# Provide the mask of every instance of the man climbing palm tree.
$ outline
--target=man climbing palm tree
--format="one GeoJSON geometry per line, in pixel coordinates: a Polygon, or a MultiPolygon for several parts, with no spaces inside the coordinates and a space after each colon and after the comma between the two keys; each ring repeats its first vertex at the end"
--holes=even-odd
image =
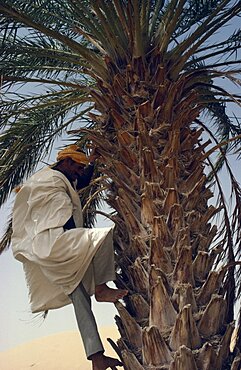
{"type": "Polygon", "coordinates": [[[104,370],[109,367],[113,369],[121,363],[117,360],[103,355],[104,349],[99,336],[94,316],[91,310],[90,295],[95,294],[96,301],[103,302],[115,302],[128,294],[125,290],[109,288],[105,283],[115,279],[114,256],[112,242],[112,228],[90,229],[83,228],[83,222],[79,197],[75,190],[76,186],[87,185],[93,172],[93,165],[86,167],[89,162],[94,159],[94,155],[87,158],[85,154],[79,151],[77,145],[72,145],[58,153],[57,162],[52,168],[47,167],[33,175],[22,187],[17,195],[13,213],[13,236],[12,241],[14,256],[23,263],[30,294],[32,313],[64,306],[72,301],[87,357],[93,363],[93,370],[104,370]]]}

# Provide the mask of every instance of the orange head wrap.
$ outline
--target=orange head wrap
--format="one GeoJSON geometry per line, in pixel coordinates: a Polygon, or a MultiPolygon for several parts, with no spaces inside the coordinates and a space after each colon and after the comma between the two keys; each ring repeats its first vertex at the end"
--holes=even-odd
{"type": "Polygon", "coordinates": [[[73,144],[68,146],[62,150],[58,152],[57,157],[57,162],[66,158],[70,158],[74,161],[80,164],[87,165],[89,162],[89,160],[85,154],[85,153],[82,152],[77,145],[73,144]]]}

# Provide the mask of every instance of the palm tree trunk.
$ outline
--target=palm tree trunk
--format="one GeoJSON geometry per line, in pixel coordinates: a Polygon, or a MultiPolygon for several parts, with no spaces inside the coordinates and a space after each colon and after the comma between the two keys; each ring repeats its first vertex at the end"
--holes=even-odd
{"type": "MultiPolygon", "coordinates": [[[[118,274],[117,286],[126,288],[130,291],[124,305],[120,302],[116,304],[119,315],[116,320],[121,336],[118,345],[126,370],[157,369],[180,370],[213,370],[230,369],[232,361],[229,346],[234,326],[227,314],[228,306],[224,286],[226,272],[222,267],[214,271],[214,261],[221,251],[220,246],[210,248],[217,233],[217,226],[211,223],[212,217],[221,210],[207,203],[213,195],[206,183],[204,150],[210,141],[202,142],[202,129],[195,127],[193,123],[199,114],[201,108],[195,89],[188,89],[188,73],[172,82],[168,77],[168,71],[161,61],[160,56],[154,56],[147,66],[143,64],[141,59],[136,59],[123,71],[118,71],[110,61],[106,61],[112,77],[109,84],[99,81],[99,88],[102,94],[92,93],[97,109],[101,112],[101,116],[90,115],[99,125],[99,131],[90,132],[89,136],[97,145],[104,164],[103,170],[110,179],[108,197],[108,203],[116,212],[115,247],[117,255],[118,274]]],[[[233,363],[232,370],[240,366],[241,360],[237,357],[233,363]]]]}

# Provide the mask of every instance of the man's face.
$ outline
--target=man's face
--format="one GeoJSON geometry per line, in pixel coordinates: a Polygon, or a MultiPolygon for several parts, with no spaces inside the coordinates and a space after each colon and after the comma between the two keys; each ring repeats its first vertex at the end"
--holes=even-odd
{"type": "Polygon", "coordinates": [[[68,175],[68,177],[72,180],[70,181],[74,181],[84,174],[84,170],[85,166],[84,164],[80,164],[76,162],[69,158],[68,157],[65,161],[65,169],[68,175]]]}

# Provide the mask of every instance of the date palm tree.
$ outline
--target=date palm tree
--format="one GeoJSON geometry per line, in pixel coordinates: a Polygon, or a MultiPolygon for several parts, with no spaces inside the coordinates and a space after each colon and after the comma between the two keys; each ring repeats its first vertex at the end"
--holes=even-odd
{"type": "MultiPolygon", "coordinates": [[[[100,154],[98,173],[89,188],[84,191],[86,224],[91,226],[96,202],[104,197],[113,210],[108,216],[116,225],[114,236],[117,272],[117,286],[127,288],[129,292],[123,303],[116,303],[118,314],[116,321],[121,337],[117,344],[112,343],[127,370],[159,369],[178,370],[240,369],[241,328],[239,323],[234,351],[230,353],[230,342],[234,327],[234,305],[240,294],[240,246],[241,190],[226,156],[230,153],[238,153],[241,136],[240,118],[228,114],[234,105],[240,106],[241,97],[237,90],[224,87],[223,79],[239,88],[241,32],[227,25],[234,25],[241,13],[241,1],[225,0],[43,0],[0,0],[0,11],[2,15],[0,22],[1,42],[0,64],[2,93],[1,107],[0,166],[1,204],[6,200],[12,190],[35,170],[38,163],[50,152],[56,138],[67,133],[85,149],[92,144],[100,154]],[[226,202],[219,171],[223,165],[230,179],[233,202],[231,216],[226,202]]],[[[11,235],[11,223],[1,243],[2,250],[9,246],[11,235]]]]}

